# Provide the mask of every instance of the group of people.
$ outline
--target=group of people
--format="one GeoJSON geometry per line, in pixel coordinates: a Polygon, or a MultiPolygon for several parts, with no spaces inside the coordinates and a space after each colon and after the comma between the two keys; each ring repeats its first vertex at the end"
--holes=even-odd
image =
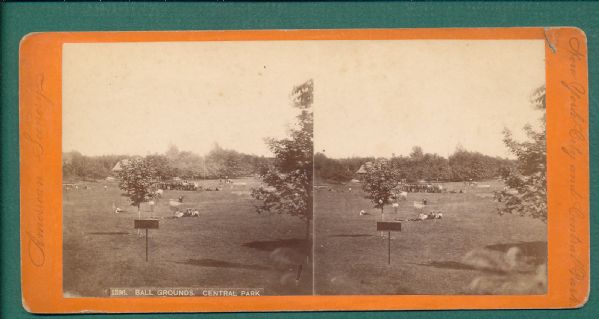
{"type": "Polygon", "coordinates": [[[400,184],[398,187],[399,190],[411,193],[421,192],[430,193],[439,193],[443,192],[443,186],[438,184],[400,184]]]}
{"type": "Polygon", "coordinates": [[[200,187],[197,182],[179,181],[171,181],[167,182],[159,182],[155,185],[157,188],[169,190],[194,191],[199,190],[200,190],[200,187]]]}

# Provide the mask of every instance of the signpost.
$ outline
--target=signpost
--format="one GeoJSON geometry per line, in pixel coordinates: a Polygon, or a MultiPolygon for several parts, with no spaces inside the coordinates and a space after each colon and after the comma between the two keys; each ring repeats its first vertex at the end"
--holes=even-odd
{"type": "Polygon", "coordinates": [[[401,222],[377,222],[377,231],[387,231],[388,233],[388,264],[390,264],[391,256],[390,258],[391,253],[390,244],[391,235],[391,231],[401,231],[401,222]]]}
{"type": "Polygon", "coordinates": [[[159,220],[157,219],[137,219],[135,220],[134,221],[134,228],[137,229],[145,229],[146,235],[145,233],[146,243],[146,263],[148,260],[148,229],[158,229],[159,227],[159,220]]]}

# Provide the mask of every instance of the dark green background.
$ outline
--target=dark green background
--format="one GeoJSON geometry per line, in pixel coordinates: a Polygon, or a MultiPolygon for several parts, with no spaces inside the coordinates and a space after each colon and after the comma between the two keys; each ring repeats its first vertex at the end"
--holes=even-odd
{"type": "MultiPolygon", "coordinates": [[[[591,162],[597,160],[598,122],[597,118],[599,94],[593,87],[599,80],[599,69],[597,61],[599,46],[599,2],[540,3],[518,2],[496,2],[484,3],[474,2],[410,3],[406,2],[342,3],[280,3],[262,4],[240,3],[0,3],[1,69],[1,185],[0,234],[1,262],[0,318],[27,318],[36,317],[25,312],[21,306],[19,244],[18,71],[18,42],[26,33],[47,31],[178,30],[232,29],[381,28],[550,26],[576,26],[585,31],[588,37],[591,129],[591,162]]],[[[418,318],[506,318],[599,318],[599,306],[595,294],[591,293],[590,300],[584,308],[576,310],[482,311],[446,311],[358,312],[238,314],[164,314],[151,317],[175,318],[196,316],[207,318],[363,318],[389,318],[393,317],[418,318]]],[[[594,247],[599,239],[598,216],[591,216],[592,239],[590,246],[594,247]]],[[[597,194],[591,186],[591,212],[597,208],[597,194]]],[[[597,182],[598,165],[591,165],[591,185],[597,182]]],[[[592,254],[592,269],[598,266],[597,255],[592,254]]],[[[89,314],[54,317],[89,318],[89,314]]],[[[594,275],[591,286],[596,288],[599,283],[594,275]]],[[[117,316],[94,315],[90,318],[108,318],[117,316]]],[[[124,315],[130,318],[141,315],[124,315]]]]}

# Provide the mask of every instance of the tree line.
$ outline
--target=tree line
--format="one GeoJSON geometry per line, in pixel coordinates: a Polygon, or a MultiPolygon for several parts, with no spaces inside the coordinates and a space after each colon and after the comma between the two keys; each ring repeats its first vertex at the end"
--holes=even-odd
{"type": "Polygon", "coordinates": [[[374,162],[383,160],[387,161],[391,169],[396,170],[396,178],[410,182],[415,182],[420,180],[435,181],[475,181],[505,176],[511,170],[516,166],[515,161],[505,158],[488,156],[477,152],[469,151],[460,146],[447,158],[431,153],[424,153],[421,147],[415,145],[408,156],[393,156],[389,158],[358,157],[335,159],[329,158],[323,153],[315,153],[314,162],[315,177],[317,181],[346,182],[356,177],[356,171],[364,164],[368,162],[374,162]]]}
{"type": "MultiPolygon", "coordinates": [[[[210,179],[227,177],[231,178],[259,174],[272,162],[272,158],[247,154],[223,148],[216,143],[209,153],[204,156],[199,155],[189,151],[180,151],[177,146],[171,145],[166,152],[159,154],[151,154],[144,157],[156,172],[158,178],[167,180],[176,177],[188,179],[210,179]]],[[[141,158],[124,155],[113,155],[87,156],[75,151],[63,153],[63,178],[73,180],[93,180],[102,179],[115,174],[112,170],[118,162],[124,159],[141,158]]]]}

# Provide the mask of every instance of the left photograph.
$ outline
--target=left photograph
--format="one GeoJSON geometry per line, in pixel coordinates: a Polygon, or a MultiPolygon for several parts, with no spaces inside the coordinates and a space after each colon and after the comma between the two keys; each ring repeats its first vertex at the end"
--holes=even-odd
{"type": "Polygon", "coordinates": [[[309,61],[318,51],[309,45],[299,47],[290,42],[223,42],[69,43],[63,45],[62,75],[63,269],[63,296],[68,297],[147,297],[311,295],[313,291],[312,231],[313,145],[313,75],[296,61],[309,61]]]}

